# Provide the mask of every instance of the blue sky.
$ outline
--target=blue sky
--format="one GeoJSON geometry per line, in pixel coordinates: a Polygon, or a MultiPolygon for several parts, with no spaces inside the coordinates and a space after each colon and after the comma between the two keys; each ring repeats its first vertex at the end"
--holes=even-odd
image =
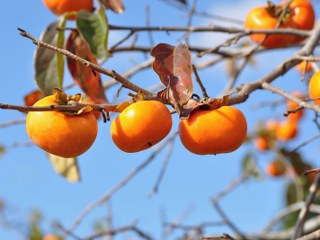
{"type": "MultiPolygon", "coordinates": [[[[81,183],[71,184],[54,172],[44,152],[36,147],[12,147],[17,143],[24,143],[29,141],[24,124],[0,129],[0,144],[7,146],[7,152],[0,158],[0,198],[6,202],[10,209],[10,216],[25,220],[32,209],[39,209],[44,215],[45,221],[43,227],[46,232],[51,231],[50,224],[51,220],[59,220],[68,228],[89,203],[99,198],[151,154],[152,149],[136,154],[123,153],[114,146],[109,135],[109,123],[99,122],[99,134],[93,147],[78,159],[82,178],[81,183]]],[[[165,151],[160,154],[151,164],[112,198],[111,204],[114,217],[114,226],[122,226],[138,221],[138,226],[158,239],[161,234],[161,212],[165,210],[167,221],[176,221],[181,214],[191,209],[182,223],[189,224],[199,224],[203,222],[220,220],[219,216],[210,204],[210,199],[223,189],[241,173],[241,160],[244,154],[253,145],[245,145],[233,153],[214,156],[196,156],[184,149],[180,141],[176,139],[172,156],[158,193],[150,197],[149,194],[155,183],[163,162],[165,151]]],[[[30,41],[19,36],[17,27],[23,28],[38,38],[43,29],[57,18],[45,8],[41,1],[19,1],[3,1],[1,18],[2,24],[2,36],[0,40],[0,77],[2,84],[0,91],[0,103],[23,104],[23,96],[35,88],[33,77],[34,73],[32,62],[35,47],[30,41]]],[[[221,205],[239,228],[245,232],[257,232],[282,208],[283,187],[289,178],[273,179],[267,177],[261,181],[249,181],[241,186],[221,201],[221,205]]],[[[151,13],[151,26],[185,26],[187,20],[185,14],[169,6],[162,1],[125,1],[126,8],[125,13],[118,15],[108,11],[107,15],[110,23],[115,25],[144,26],[146,20],[144,14],[146,4],[149,4],[151,13]]],[[[253,131],[257,121],[272,117],[281,119],[284,111],[284,106],[273,109],[267,107],[256,110],[252,109],[261,101],[282,99],[280,97],[265,91],[256,91],[247,102],[238,106],[247,116],[249,134],[253,131]]],[[[230,0],[226,1],[199,1],[199,9],[212,13],[242,19],[251,8],[265,2],[253,0],[230,0]]],[[[239,83],[257,80],[292,54],[296,49],[281,50],[259,55],[256,59],[256,65],[248,67],[240,76],[239,83]]],[[[225,64],[218,64],[207,70],[198,72],[212,97],[222,91],[227,80],[225,72],[225,64]]],[[[138,53],[131,54],[119,53],[105,63],[104,67],[122,73],[151,56],[138,53]]],[[[290,92],[295,89],[306,90],[306,83],[300,81],[300,75],[292,69],[287,75],[278,79],[274,84],[290,92]]],[[[109,209],[104,205],[91,213],[75,232],[81,236],[89,236],[94,221],[104,219],[109,209]]],[[[191,44],[211,47],[222,42],[229,35],[224,35],[212,33],[207,35],[195,33],[191,40],[191,44]]],[[[297,139],[290,143],[292,148],[315,134],[316,127],[310,123],[313,115],[310,111],[306,111],[306,116],[301,124],[301,131],[297,139]]],[[[154,71],[147,70],[134,76],[131,80],[145,87],[151,86],[159,81],[154,71]]],[[[153,34],[155,44],[162,42],[176,45],[181,42],[182,33],[160,33],[153,34]]],[[[1,110],[0,122],[26,118],[24,114],[15,111],[1,110]]],[[[319,153],[317,149],[318,140],[301,150],[310,162],[318,163],[313,156],[319,153]]],[[[14,231],[0,228],[0,239],[21,239],[14,231]]],[[[211,23],[224,25],[227,23],[201,18],[194,18],[194,26],[205,26],[211,23]]],[[[109,41],[111,45],[127,34],[123,32],[111,32],[109,41]]],[[[262,170],[273,154],[257,155],[262,170]]],[[[143,33],[138,35],[138,45],[149,45],[147,34],[143,33]]],[[[230,232],[228,228],[218,227],[209,229],[208,234],[230,232]]],[[[111,100],[118,88],[113,88],[107,94],[111,100]]],[[[174,115],[174,123],[172,132],[177,129],[178,117],[174,115]]],[[[71,82],[70,76],[65,74],[65,83],[71,82]]],[[[73,88],[68,92],[77,93],[79,89],[73,88]]],[[[127,97],[124,90],[119,99],[127,97]]],[[[200,62],[204,60],[194,58],[192,62],[200,62]]],[[[103,80],[109,79],[104,76],[103,80]]]]}

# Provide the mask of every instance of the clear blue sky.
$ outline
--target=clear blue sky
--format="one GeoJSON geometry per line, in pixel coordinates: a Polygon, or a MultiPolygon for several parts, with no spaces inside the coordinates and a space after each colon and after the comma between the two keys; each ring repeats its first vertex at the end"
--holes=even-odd
{"type": "MultiPolygon", "coordinates": [[[[26,221],[31,209],[38,209],[45,215],[44,230],[51,231],[50,222],[58,219],[68,228],[86,206],[100,197],[151,154],[152,149],[136,154],[123,153],[114,146],[109,135],[109,123],[99,122],[99,133],[93,148],[78,158],[82,179],[81,183],[71,184],[54,172],[44,152],[36,147],[12,147],[17,143],[24,143],[29,141],[24,124],[0,129],[0,144],[7,146],[7,152],[0,158],[0,199],[4,199],[10,209],[10,217],[26,221]]],[[[197,156],[187,152],[177,138],[172,156],[158,193],[150,198],[149,194],[155,183],[161,168],[165,151],[159,155],[156,159],[124,188],[114,195],[111,202],[114,219],[114,226],[122,226],[138,221],[138,226],[158,239],[161,234],[161,212],[165,210],[167,221],[176,221],[181,214],[191,209],[183,223],[188,224],[199,224],[203,222],[220,220],[219,216],[210,204],[210,199],[223,189],[241,173],[241,160],[244,154],[253,145],[245,145],[233,153],[214,156],[197,156]]],[[[19,36],[17,27],[23,28],[38,38],[48,24],[55,20],[55,16],[48,11],[40,0],[36,1],[3,1],[1,18],[2,36],[0,40],[0,77],[1,81],[0,96],[0,103],[23,104],[23,96],[35,88],[33,77],[34,73],[32,62],[35,47],[30,41],[19,36]]],[[[261,181],[249,181],[222,200],[221,205],[239,228],[245,232],[256,232],[266,225],[271,217],[282,207],[283,187],[288,179],[273,180],[267,177],[261,181]]],[[[149,4],[151,12],[151,26],[185,26],[187,22],[186,15],[158,0],[124,1],[126,8],[125,14],[118,15],[108,11],[109,22],[114,25],[145,26],[145,5],[149,4]]],[[[273,109],[267,107],[256,110],[252,108],[261,101],[281,99],[281,97],[262,91],[256,91],[247,102],[238,106],[247,116],[249,133],[253,131],[256,121],[272,117],[281,119],[284,107],[273,109]]],[[[227,1],[199,1],[199,9],[216,14],[242,19],[251,7],[261,4],[265,1],[247,0],[229,0],[227,1]]],[[[240,82],[255,81],[276,66],[284,59],[295,51],[294,50],[276,51],[258,56],[255,66],[250,66],[240,75],[240,82]]],[[[199,72],[212,97],[221,92],[227,80],[225,72],[225,64],[219,64],[206,71],[199,72]]],[[[128,55],[119,52],[103,66],[109,69],[113,69],[121,73],[150,57],[139,53],[128,55]]],[[[295,89],[306,90],[305,83],[300,81],[300,77],[293,69],[284,77],[277,80],[275,84],[289,92],[295,89]]],[[[106,206],[102,206],[91,213],[75,232],[81,236],[89,235],[93,225],[93,221],[105,218],[108,210],[106,206]]],[[[192,45],[213,47],[229,35],[214,34],[195,34],[191,41],[192,45]]],[[[312,136],[317,128],[310,124],[313,114],[307,111],[306,116],[302,122],[299,137],[291,143],[293,147],[312,136]]],[[[159,81],[156,74],[149,70],[133,76],[132,81],[145,87],[150,86],[159,81]]],[[[182,33],[161,33],[153,34],[155,44],[163,42],[175,45],[180,44],[182,33]]],[[[26,118],[24,114],[18,112],[1,110],[0,122],[26,118]]],[[[313,156],[318,153],[316,141],[304,148],[303,152],[308,160],[316,162],[313,156]]],[[[0,228],[0,239],[20,239],[18,234],[11,230],[0,228]]],[[[205,26],[212,23],[224,25],[224,22],[195,17],[194,26],[205,26]]],[[[263,169],[273,154],[258,155],[259,166],[263,169]]],[[[110,36],[110,44],[114,43],[127,33],[113,32],[110,36]]],[[[230,232],[228,228],[218,227],[209,229],[208,234],[230,232]]],[[[138,38],[138,45],[149,44],[147,34],[141,34],[138,38]]],[[[115,88],[106,93],[111,100],[117,88],[115,88]]],[[[177,116],[173,116],[174,120],[173,132],[177,127],[177,116]]],[[[70,82],[70,77],[66,73],[65,82],[70,82]]],[[[76,93],[79,89],[73,88],[68,92],[76,93]]],[[[200,62],[204,60],[194,58],[193,62],[200,62]]],[[[124,91],[120,97],[126,96],[124,91]]]]}

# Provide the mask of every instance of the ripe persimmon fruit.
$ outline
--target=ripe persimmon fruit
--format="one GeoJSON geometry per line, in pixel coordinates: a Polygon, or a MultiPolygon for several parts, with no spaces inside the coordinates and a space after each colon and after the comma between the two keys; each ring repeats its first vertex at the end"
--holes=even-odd
{"type": "Polygon", "coordinates": [[[266,136],[260,136],[254,139],[254,144],[255,148],[261,151],[266,151],[270,149],[269,138],[266,136]]]}
{"type": "Polygon", "coordinates": [[[301,73],[307,73],[312,71],[313,69],[311,63],[306,61],[303,61],[301,62],[294,67],[301,73]]]}
{"type": "MultiPolygon", "coordinates": [[[[275,29],[278,24],[278,16],[276,12],[276,8],[272,5],[273,6],[265,6],[257,7],[251,10],[247,15],[245,21],[245,28],[249,30],[275,29]]],[[[278,34],[271,34],[268,36],[265,34],[251,34],[250,36],[251,40],[257,43],[261,43],[262,46],[266,48],[277,48],[285,46],[289,44],[294,41],[295,37],[294,35],[278,34]]],[[[290,18],[288,18],[280,23],[279,28],[295,28],[295,22],[290,18]]]]}
{"type": "MultiPolygon", "coordinates": [[[[313,6],[308,0],[292,0],[289,6],[290,12],[290,17],[294,23],[295,24],[295,28],[302,30],[310,30],[313,28],[315,20],[315,14],[313,6]]],[[[304,40],[304,38],[302,37],[296,36],[292,44],[295,44],[300,42],[304,40]]],[[[285,2],[284,0],[281,4],[283,5],[285,2]]]]}
{"type": "Polygon", "coordinates": [[[240,147],[246,139],[247,131],[247,123],[244,114],[236,108],[229,106],[223,106],[214,110],[204,110],[202,109],[194,111],[187,119],[179,121],[179,135],[182,143],[190,152],[201,155],[210,154],[228,153],[234,151],[240,147]]]}
{"type": "Polygon", "coordinates": [[[118,148],[125,152],[132,153],[141,151],[149,148],[159,142],[168,135],[172,127],[172,120],[171,113],[165,105],[158,101],[153,100],[149,101],[139,101],[132,104],[125,108],[112,122],[110,128],[110,133],[113,141],[118,148]]]}
{"type": "Polygon", "coordinates": [[[275,136],[275,132],[279,124],[278,120],[272,119],[267,120],[262,126],[259,127],[255,137],[253,141],[255,148],[261,151],[266,151],[270,149],[274,146],[276,138],[275,136]]]}
{"type": "MultiPolygon", "coordinates": [[[[26,121],[26,129],[29,136],[33,143],[47,152],[58,156],[67,158],[79,156],[91,147],[96,137],[98,129],[97,120],[92,112],[85,113],[77,115],[70,115],[56,111],[36,111],[32,112],[30,111],[27,116],[26,121]]],[[[48,106],[58,104],[55,95],[51,95],[41,99],[33,105],[38,107],[43,106],[48,106]]]]}
{"type": "MultiPolygon", "coordinates": [[[[292,0],[287,9],[284,15],[282,12],[285,1],[282,1],[279,5],[275,5],[269,2],[267,6],[257,7],[251,10],[247,15],[245,22],[245,28],[249,30],[256,30],[282,28],[294,28],[304,30],[310,30],[314,27],[315,15],[314,10],[312,4],[307,0],[292,0]],[[279,18],[283,15],[282,19],[279,18]]],[[[268,36],[265,34],[251,34],[250,37],[252,41],[259,43],[266,48],[276,48],[298,43],[305,39],[304,37],[296,36],[288,34],[271,34],[268,36]]]]}
{"type": "Polygon", "coordinates": [[[268,175],[276,177],[284,175],[286,171],[286,168],[282,161],[276,159],[276,160],[271,161],[267,166],[266,169],[266,171],[268,175]]]}
{"type": "Polygon", "coordinates": [[[269,119],[266,123],[266,129],[271,132],[274,133],[278,127],[279,125],[279,121],[275,119],[269,119]]]}
{"type": "Polygon", "coordinates": [[[60,238],[53,234],[47,234],[41,239],[44,240],[59,240],[60,238]]]}
{"type": "MultiPolygon", "coordinates": [[[[291,121],[296,121],[300,120],[303,117],[304,113],[304,108],[297,110],[299,108],[299,104],[291,100],[288,100],[287,105],[287,110],[289,111],[293,111],[298,110],[295,112],[291,112],[288,116],[288,120],[291,121]]],[[[304,94],[301,92],[297,90],[291,93],[292,95],[300,99],[302,99],[304,98],[304,94]]]]}
{"type": "Polygon", "coordinates": [[[288,141],[293,139],[297,136],[298,130],[298,125],[296,121],[282,121],[279,125],[276,130],[276,138],[279,140],[284,141],[288,141]]]}
{"type": "Polygon", "coordinates": [[[320,71],[316,71],[312,76],[309,82],[309,95],[311,99],[313,99],[314,104],[319,105],[320,103],[320,71]]]}
{"type": "MultiPolygon", "coordinates": [[[[93,0],[42,0],[46,7],[56,15],[59,16],[67,12],[76,12],[82,10],[93,11],[94,9],[93,4],[93,0]]],[[[76,16],[71,16],[70,15],[69,20],[74,20],[76,16]]]]}

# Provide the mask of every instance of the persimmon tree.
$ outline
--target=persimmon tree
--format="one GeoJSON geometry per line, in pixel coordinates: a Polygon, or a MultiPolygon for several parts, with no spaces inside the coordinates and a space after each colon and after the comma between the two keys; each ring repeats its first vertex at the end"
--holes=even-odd
{"type": "MultiPolygon", "coordinates": [[[[292,147],[292,143],[307,125],[312,125],[320,132],[319,116],[320,78],[316,51],[320,40],[320,25],[316,18],[319,3],[306,0],[287,0],[273,3],[269,2],[248,11],[247,18],[238,21],[230,16],[225,17],[198,10],[199,1],[165,0],[160,3],[188,14],[186,27],[178,23],[168,26],[151,26],[148,20],[153,19],[146,11],[147,23],[141,26],[117,25],[108,20],[108,14],[120,14],[125,12],[126,1],[117,0],[81,1],[77,2],[44,0],[46,7],[58,16],[55,22],[49,23],[40,36],[36,36],[21,23],[16,35],[34,44],[35,52],[34,57],[35,89],[25,93],[24,104],[16,105],[6,102],[0,103],[1,113],[5,114],[10,110],[23,112],[26,119],[0,123],[0,127],[14,127],[18,124],[25,124],[31,145],[38,151],[44,151],[54,170],[66,179],[66,184],[79,183],[81,170],[78,164],[83,155],[94,143],[98,131],[107,127],[108,137],[115,142],[106,155],[112,155],[112,151],[122,151],[139,156],[147,151],[148,156],[97,199],[87,204],[69,227],[57,221],[53,232],[41,228],[41,213],[34,213],[30,221],[23,223],[28,229],[22,233],[29,240],[46,239],[109,239],[133,234],[140,239],[157,239],[156,235],[140,224],[128,223],[118,227],[108,225],[110,219],[100,221],[97,228],[86,234],[78,233],[79,226],[85,222],[92,211],[111,202],[115,195],[153,162],[164,154],[163,164],[157,176],[148,176],[145,182],[156,181],[152,193],[156,194],[168,168],[168,163],[177,157],[173,152],[178,144],[184,146],[183,155],[196,155],[199,160],[206,155],[218,157],[242,150],[237,156],[240,167],[239,175],[212,198],[210,203],[220,218],[218,222],[205,220],[189,225],[183,222],[163,221],[162,228],[166,234],[163,238],[179,237],[188,239],[319,239],[319,191],[320,178],[315,160],[309,161],[302,150],[319,139],[320,133],[299,138],[296,146],[292,147]],[[266,181],[270,179],[281,179],[285,182],[283,207],[262,231],[254,233],[245,229],[240,230],[221,205],[221,199],[230,194],[239,186],[249,181],[266,181]],[[121,52],[129,56],[134,52],[139,52],[149,59],[120,74],[118,66],[109,64],[110,59],[118,57],[121,52]],[[275,50],[282,62],[260,75],[250,79],[241,79],[244,71],[255,71],[254,62],[265,61],[275,50]],[[253,101],[259,109],[277,108],[282,114],[257,119],[253,111],[243,109],[258,94],[268,94],[268,102],[253,101]],[[228,82],[223,84],[223,89],[218,94],[214,85],[202,76],[210,72],[214,76],[215,66],[224,63],[227,67],[228,82]],[[200,33],[215,37],[216,33],[229,34],[219,44],[207,47],[192,43],[194,35],[200,33]],[[291,73],[296,65],[296,76],[303,79],[297,89],[292,89],[289,83],[278,87],[277,83],[291,73]],[[220,21],[229,25],[193,26],[192,20],[197,16],[220,21]],[[143,77],[144,70],[152,72],[157,84],[150,86],[149,81],[137,82],[132,80],[137,73],[143,77]],[[110,45],[110,34],[121,31],[127,32],[120,40],[110,45]],[[160,41],[152,37],[156,32],[167,33],[168,42],[160,41]],[[142,35],[149,36],[148,44],[140,45],[137,38],[142,35]],[[70,75],[73,83],[65,84],[66,72],[70,75]],[[182,33],[183,37],[169,36],[173,33],[182,33]],[[290,57],[283,57],[283,51],[290,52],[290,57]],[[307,111],[315,116],[307,118],[307,111]],[[270,158],[265,162],[264,156],[270,158]]],[[[9,218],[4,195],[0,205],[0,224],[17,228],[15,221],[9,218]]],[[[0,151],[16,151],[3,145],[0,151]]],[[[197,178],[200,173],[195,171],[193,178],[197,178]]],[[[255,201],[253,192],[250,201],[255,201]]]]}

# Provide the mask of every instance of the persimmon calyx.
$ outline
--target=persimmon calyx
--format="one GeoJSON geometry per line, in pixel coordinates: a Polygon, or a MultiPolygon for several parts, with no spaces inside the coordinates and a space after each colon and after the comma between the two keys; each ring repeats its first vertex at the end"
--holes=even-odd
{"type": "Polygon", "coordinates": [[[179,113],[180,118],[181,120],[189,118],[190,114],[200,108],[203,109],[213,110],[221,107],[224,106],[228,105],[229,95],[226,95],[221,98],[202,98],[198,99],[190,98],[188,102],[184,105],[183,106],[179,113]]]}
{"type": "Polygon", "coordinates": [[[269,1],[267,3],[267,10],[269,13],[270,14],[276,18],[280,21],[280,24],[285,24],[289,19],[292,16],[293,12],[291,8],[289,6],[285,8],[285,6],[280,4],[281,5],[275,5],[273,2],[269,1]],[[285,11],[284,15],[283,12],[283,11],[285,11]]]}
{"type": "MultiPolygon", "coordinates": [[[[80,93],[73,95],[68,95],[60,89],[58,88],[54,88],[53,93],[53,94],[55,98],[55,104],[58,105],[67,105],[74,106],[81,102],[82,98],[82,96],[80,93]]],[[[93,109],[90,105],[86,105],[79,110],[77,111],[65,111],[62,113],[69,115],[79,115],[91,112],[93,109]]]]}

